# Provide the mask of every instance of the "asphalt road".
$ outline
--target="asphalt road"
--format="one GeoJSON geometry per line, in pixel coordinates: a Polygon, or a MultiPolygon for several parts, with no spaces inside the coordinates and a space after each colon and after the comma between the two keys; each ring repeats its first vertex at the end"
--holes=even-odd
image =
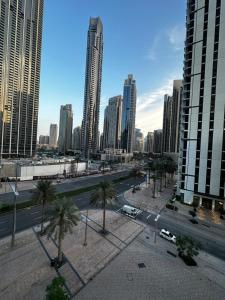
{"type": "MultiPolygon", "coordinates": [[[[152,227],[152,229],[158,232],[162,229],[166,229],[176,236],[182,235],[186,235],[191,237],[196,241],[200,242],[202,250],[215,256],[225,260],[225,238],[220,233],[216,234],[216,232],[212,233],[209,228],[205,227],[204,225],[198,224],[193,224],[187,220],[184,219],[183,221],[175,219],[171,217],[161,214],[156,225],[155,219],[157,215],[144,212],[136,218],[152,227]]],[[[157,238],[161,238],[159,235],[157,238]]]]}
{"type": "MultiPolygon", "coordinates": [[[[36,206],[34,207],[28,208],[17,211],[17,223],[16,227],[18,232],[24,230],[40,223],[41,219],[41,206],[36,206]]],[[[128,189],[133,185],[143,181],[143,179],[130,178],[119,183],[115,184],[115,187],[118,198],[117,202],[114,208],[117,209],[123,205],[123,197],[120,197],[123,192],[128,189]]],[[[12,226],[12,221],[13,217],[12,213],[8,213],[0,215],[0,239],[11,234],[12,226]]],[[[81,211],[86,208],[90,207],[89,200],[90,202],[90,192],[86,192],[79,195],[73,197],[75,203],[81,211]]],[[[92,184],[99,182],[100,178],[91,179],[92,184]]],[[[116,177],[116,173],[115,175],[111,175],[111,179],[116,177]]],[[[108,174],[107,177],[105,176],[104,178],[108,178],[108,174]]]]}
{"type": "MultiPolygon", "coordinates": [[[[65,192],[69,191],[86,187],[97,184],[104,179],[105,180],[112,180],[118,178],[122,176],[126,176],[128,175],[130,171],[120,171],[117,173],[111,173],[113,174],[108,173],[103,175],[99,174],[95,175],[91,175],[82,177],[75,178],[62,180],[62,183],[54,185],[56,189],[57,192],[65,192]]],[[[32,191],[33,189],[28,190],[24,190],[20,191],[18,188],[19,192],[19,196],[17,198],[17,203],[19,203],[27,201],[31,199],[32,197],[32,191]]],[[[9,193],[0,194],[0,203],[6,203],[8,204],[13,203],[13,192],[9,193]]],[[[34,185],[38,182],[34,180],[33,185],[34,185]]]]}
{"type": "MultiPolygon", "coordinates": [[[[224,234],[219,229],[212,232],[211,229],[199,224],[195,225],[186,220],[179,220],[170,216],[164,215],[162,212],[157,222],[157,229],[156,229],[155,214],[150,214],[146,212],[142,212],[137,219],[151,226],[151,230],[157,230],[158,233],[163,228],[168,230],[177,236],[182,235],[186,235],[190,236],[197,241],[201,243],[201,249],[215,256],[225,260],[225,241],[224,234]]],[[[17,215],[17,232],[24,230],[40,223],[41,217],[41,210],[39,205],[34,207],[22,210],[18,210],[17,215]]],[[[115,186],[118,197],[116,205],[111,209],[118,210],[125,202],[123,196],[124,191],[128,190],[132,185],[137,184],[137,179],[131,178],[116,184],[115,186]]],[[[12,214],[4,214],[0,216],[0,239],[11,234],[12,224],[12,214]]],[[[73,197],[74,201],[81,211],[90,207],[89,203],[90,195],[90,191],[73,197]]],[[[100,181],[100,176],[95,178],[91,178],[89,182],[84,182],[84,184],[94,184],[100,181]]],[[[73,188],[79,184],[68,183],[68,186],[58,186],[60,188],[68,189],[66,188],[75,189],[73,188]]],[[[115,178],[116,174],[106,176],[109,176],[115,178]]],[[[78,187],[81,187],[80,183],[78,187]]]]}

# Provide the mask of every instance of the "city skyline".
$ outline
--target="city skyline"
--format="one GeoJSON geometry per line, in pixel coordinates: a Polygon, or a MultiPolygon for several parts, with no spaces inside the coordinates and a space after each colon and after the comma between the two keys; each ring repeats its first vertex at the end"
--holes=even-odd
{"type": "Polygon", "coordinates": [[[142,129],[145,135],[155,129],[162,128],[163,98],[164,94],[172,94],[172,80],[182,77],[182,73],[184,29],[185,1],[174,1],[172,5],[178,10],[179,14],[173,13],[165,19],[163,15],[167,14],[168,4],[161,0],[157,4],[144,1],[142,6],[134,5],[131,11],[131,15],[127,15],[126,22],[120,20],[118,24],[119,31],[115,29],[113,24],[115,16],[122,14],[126,11],[126,0],[122,5],[119,1],[115,1],[114,6],[110,11],[102,1],[94,1],[87,6],[87,1],[78,4],[76,18],[70,19],[72,2],[69,1],[68,9],[62,12],[59,8],[59,2],[55,0],[54,5],[50,2],[45,3],[43,47],[43,57],[42,62],[40,106],[38,134],[47,135],[50,123],[59,123],[58,113],[60,105],[71,103],[74,109],[74,122],[73,127],[81,126],[82,116],[85,68],[86,31],[89,18],[100,16],[104,25],[104,52],[103,73],[102,92],[100,110],[100,133],[103,129],[104,111],[109,98],[122,93],[124,79],[129,73],[133,73],[138,85],[136,126],[142,129]],[[53,29],[58,26],[54,21],[58,14],[62,22],[60,28],[60,38],[63,43],[58,44],[58,38],[53,29]],[[136,25],[133,33],[130,29],[136,9],[142,20],[136,25]],[[154,7],[155,12],[150,19],[144,11],[154,7]],[[162,21],[160,25],[154,15],[160,11],[162,21]],[[45,114],[46,108],[52,111],[50,122],[45,114]],[[171,57],[170,63],[166,58],[166,53],[171,57]],[[117,42],[121,47],[113,47],[117,42]],[[145,36],[139,33],[145,30],[145,36]],[[148,120],[149,113],[153,116],[148,120]],[[133,43],[132,38],[139,43],[133,43]],[[62,77],[61,72],[67,74],[62,77]],[[51,108],[54,100],[54,109],[51,108]],[[165,49],[160,45],[165,45],[165,49]],[[66,58],[63,53],[67,53],[66,58]],[[130,53],[127,53],[128,47],[130,53]]]}

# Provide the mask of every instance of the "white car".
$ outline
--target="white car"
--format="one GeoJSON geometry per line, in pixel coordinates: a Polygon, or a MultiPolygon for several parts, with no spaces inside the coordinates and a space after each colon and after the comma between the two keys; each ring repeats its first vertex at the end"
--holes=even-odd
{"type": "Polygon", "coordinates": [[[133,218],[136,218],[141,212],[142,214],[142,211],[134,207],[128,205],[124,205],[121,210],[121,213],[125,214],[133,218]]]}
{"type": "Polygon", "coordinates": [[[159,235],[163,238],[167,239],[167,240],[172,242],[175,243],[176,243],[176,237],[171,233],[165,229],[161,229],[160,233],[159,235]]]}

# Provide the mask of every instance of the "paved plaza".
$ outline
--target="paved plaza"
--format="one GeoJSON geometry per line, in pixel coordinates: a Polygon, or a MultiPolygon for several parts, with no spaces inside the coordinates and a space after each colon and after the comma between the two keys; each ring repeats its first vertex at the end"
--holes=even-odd
{"type": "Polygon", "coordinates": [[[179,257],[174,257],[166,252],[170,251],[176,255],[176,247],[168,242],[158,238],[155,245],[153,232],[146,230],[138,236],[132,244],[131,244],[114,260],[91,282],[83,289],[82,289],[75,299],[79,300],[115,300],[119,299],[140,300],[178,300],[182,299],[187,300],[219,300],[224,299],[225,287],[225,263],[210,256],[203,253],[197,259],[199,267],[187,267],[179,257]]]}
{"type": "Polygon", "coordinates": [[[0,299],[5,300],[36,300],[45,299],[45,291],[46,287],[57,274],[54,269],[49,267],[49,261],[43,250],[32,229],[30,229],[16,235],[16,245],[14,249],[10,249],[10,237],[0,240],[0,270],[1,274],[0,285],[0,299]]]}
{"type": "MultiPolygon", "coordinates": [[[[166,189],[164,188],[163,187],[162,192],[157,192],[156,194],[156,198],[153,197],[153,183],[147,185],[146,183],[142,183],[141,186],[141,190],[139,190],[134,193],[133,194],[132,189],[129,190],[124,193],[124,198],[132,205],[148,212],[153,213],[160,213],[160,212],[165,206],[169,199],[172,197],[173,193],[173,183],[170,183],[166,189]]],[[[157,186],[156,190],[159,190],[159,183],[157,183],[157,186]]]]}

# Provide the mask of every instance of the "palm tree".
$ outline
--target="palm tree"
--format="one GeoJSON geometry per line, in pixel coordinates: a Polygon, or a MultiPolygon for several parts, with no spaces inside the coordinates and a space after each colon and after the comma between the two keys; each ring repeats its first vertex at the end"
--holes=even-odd
{"type": "Polygon", "coordinates": [[[76,172],[75,176],[77,176],[78,172],[78,163],[79,163],[81,159],[80,158],[80,154],[77,153],[75,156],[74,161],[75,159],[76,165],[76,172]]]}
{"type": "Polygon", "coordinates": [[[67,233],[72,233],[73,226],[76,226],[78,222],[80,219],[80,214],[79,210],[71,198],[67,198],[65,197],[62,199],[56,198],[56,199],[52,208],[49,212],[48,215],[49,224],[46,228],[46,231],[49,237],[53,235],[53,237],[58,243],[58,262],[60,266],[62,262],[62,242],[64,238],[67,233]]]}
{"type": "Polygon", "coordinates": [[[103,175],[105,173],[105,169],[107,166],[107,162],[106,161],[102,161],[100,165],[100,168],[99,168],[102,172],[103,175]]]}
{"type": "Polygon", "coordinates": [[[45,209],[47,202],[52,200],[54,199],[56,195],[56,191],[54,186],[53,186],[51,181],[47,180],[40,180],[36,185],[36,189],[34,192],[33,199],[36,201],[40,202],[42,205],[42,210],[41,215],[42,213],[41,222],[41,233],[43,233],[43,229],[45,216],[45,209]]]}
{"type": "Polygon", "coordinates": [[[115,190],[111,182],[103,181],[104,182],[100,182],[98,189],[91,195],[90,203],[96,206],[101,205],[103,210],[103,226],[102,233],[105,234],[106,232],[105,228],[106,210],[106,206],[112,203],[115,198],[116,194],[115,190]]]}

